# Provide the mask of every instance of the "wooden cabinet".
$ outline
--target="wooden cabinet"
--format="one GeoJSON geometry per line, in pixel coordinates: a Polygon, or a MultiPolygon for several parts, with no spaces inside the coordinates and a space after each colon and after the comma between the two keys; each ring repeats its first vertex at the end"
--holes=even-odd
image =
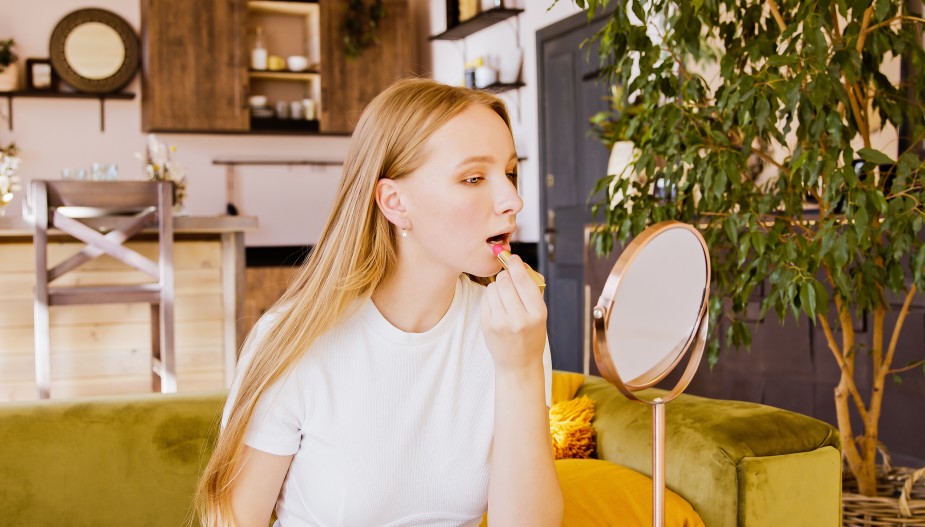
{"type": "Polygon", "coordinates": [[[249,111],[247,105],[246,0],[141,0],[143,73],[142,90],[142,130],[147,131],[205,132],[210,131],[247,131],[249,127],[249,111]]]}
{"type": "Polygon", "coordinates": [[[321,0],[321,84],[322,88],[321,129],[327,132],[351,132],[366,104],[384,88],[396,80],[411,76],[416,48],[416,40],[407,0],[384,0],[386,15],[381,21],[379,32],[380,42],[377,46],[366,48],[358,58],[348,58],[345,54],[343,44],[344,39],[343,20],[347,3],[340,0],[321,0]]]}
{"type": "MultiPolygon", "coordinates": [[[[143,91],[142,96],[142,129],[147,132],[195,132],[312,133],[303,127],[263,126],[249,116],[248,95],[263,90],[269,80],[286,82],[285,77],[249,72],[250,42],[247,31],[276,4],[290,10],[299,2],[230,0],[142,0],[143,91]]],[[[319,0],[319,41],[320,71],[301,74],[304,78],[289,77],[289,84],[303,83],[307,86],[305,96],[317,99],[320,133],[349,134],[366,104],[381,90],[396,80],[412,74],[416,46],[408,0],[384,0],[386,14],[380,24],[378,45],[365,49],[359,58],[347,58],[343,48],[343,24],[347,4],[337,0],[319,0]]],[[[282,31],[275,38],[301,38],[282,31]]],[[[263,27],[265,35],[272,33],[273,27],[263,27]]]]}

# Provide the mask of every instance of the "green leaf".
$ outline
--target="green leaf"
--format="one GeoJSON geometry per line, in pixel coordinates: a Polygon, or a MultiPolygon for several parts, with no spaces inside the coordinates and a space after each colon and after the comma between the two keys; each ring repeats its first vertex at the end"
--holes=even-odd
{"type": "Polygon", "coordinates": [[[800,301],[801,305],[811,320],[815,320],[816,316],[816,291],[812,281],[807,281],[802,284],[799,295],[800,295],[800,301]]]}
{"type": "Polygon", "coordinates": [[[864,161],[876,164],[891,164],[894,162],[888,156],[879,150],[868,148],[863,148],[857,151],[857,153],[864,161]]]}
{"type": "Polygon", "coordinates": [[[899,375],[894,373],[893,375],[892,373],[892,379],[895,385],[900,386],[898,385],[902,385],[903,380],[899,375]]]}

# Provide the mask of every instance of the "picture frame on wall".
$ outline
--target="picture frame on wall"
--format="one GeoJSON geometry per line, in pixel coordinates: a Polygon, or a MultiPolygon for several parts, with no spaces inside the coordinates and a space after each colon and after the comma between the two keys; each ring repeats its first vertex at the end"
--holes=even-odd
{"type": "Polygon", "coordinates": [[[26,89],[30,91],[53,91],[58,89],[58,77],[53,68],[50,59],[46,58],[30,58],[26,60],[26,70],[25,74],[26,84],[26,89]]]}

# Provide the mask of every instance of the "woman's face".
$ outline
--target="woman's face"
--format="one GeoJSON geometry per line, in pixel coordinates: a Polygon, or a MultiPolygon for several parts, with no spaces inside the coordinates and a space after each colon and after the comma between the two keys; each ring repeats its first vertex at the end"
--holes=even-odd
{"type": "Polygon", "coordinates": [[[517,159],[511,134],[501,117],[491,109],[480,104],[472,104],[448,121],[429,138],[424,163],[417,170],[398,180],[402,204],[406,208],[405,218],[410,224],[408,236],[399,240],[400,250],[408,250],[418,259],[425,259],[427,265],[439,265],[454,274],[465,272],[478,276],[489,276],[499,272],[501,265],[492,253],[492,243],[501,243],[507,250],[515,225],[515,216],[524,206],[516,188],[517,159]]]}

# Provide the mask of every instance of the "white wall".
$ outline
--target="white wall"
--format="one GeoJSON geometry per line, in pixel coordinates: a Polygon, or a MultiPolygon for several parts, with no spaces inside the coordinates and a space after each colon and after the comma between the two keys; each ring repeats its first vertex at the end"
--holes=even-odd
{"type": "MultiPolygon", "coordinates": [[[[499,52],[513,46],[520,46],[523,50],[523,67],[521,80],[527,84],[523,88],[502,93],[501,97],[508,104],[512,119],[516,145],[519,156],[528,158],[520,165],[521,193],[526,206],[518,219],[517,240],[537,243],[540,238],[540,223],[539,196],[541,179],[539,173],[539,143],[536,50],[536,31],[580,11],[571,0],[561,0],[550,10],[551,0],[506,0],[504,6],[525,8],[525,12],[470,36],[463,41],[433,41],[430,46],[433,59],[433,78],[448,84],[462,84],[465,62],[481,56],[497,56],[499,52]]],[[[430,34],[438,34],[446,29],[445,0],[430,0],[430,34]]]]}
{"type": "MultiPolygon", "coordinates": [[[[94,161],[118,163],[121,179],[141,178],[141,165],[134,155],[143,150],[145,138],[140,125],[141,103],[139,75],[125,90],[137,93],[133,101],[106,101],[105,133],[100,131],[99,104],[93,100],[20,98],[13,100],[14,130],[7,129],[5,98],[0,98],[0,143],[16,142],[21,151],[23,187],[33,178],[57,178],[64,167],[88,167],[94,161]]],[[[314,244],[327,217],[340,174],[339,168],[283,167],[240,167],[237,203],[242,214],[259,215],[261,231],[247,235],[248,246],[314,244]]],[[[534,242],[539,241],[539,193],[535,31],[578,11],[571,1],[564,0],[547,12],[549,1],[527,1],[525,13],[465,39],[466,53],[470,58],[507,46],[520,45],[524,51],[523,79],[527,87],[502,95],[511,108],[519,154],[528,158],[520,167],[525,208],[519,219],[518,240],[534,242]]],[[[213,158],[234,156],[245,157],[266,156],[344,159],[348,139],[337,137],[281,136],[218,134],[158,134],[159,139],[176,147],[175,159],[186,167],[188,174],[187,210],[193,215],[215,215],[225,213],[224,167],[212,165],[213,158]]],[[[48,41],[56,23],[73,10],[94,6],[116,12],[140,32],[140,8],[138,0],[44,0],[40,3],[25,3],[18,0],[0,0],[0,39],[15,38],[21,67],[25,58],[48,56],[48,41]]],[[[463,70],[462,44],[438,42],[422,46],[421,57],[432,60],[434,77],[442,82],[460,84],[463,70]]],[[[411,0],[422,43],[426,42],[426,36],[445,30],[444,0],[411,0]]],[[[21,194],[6,208],[9,215],[21,214],[21,194]]]]}

